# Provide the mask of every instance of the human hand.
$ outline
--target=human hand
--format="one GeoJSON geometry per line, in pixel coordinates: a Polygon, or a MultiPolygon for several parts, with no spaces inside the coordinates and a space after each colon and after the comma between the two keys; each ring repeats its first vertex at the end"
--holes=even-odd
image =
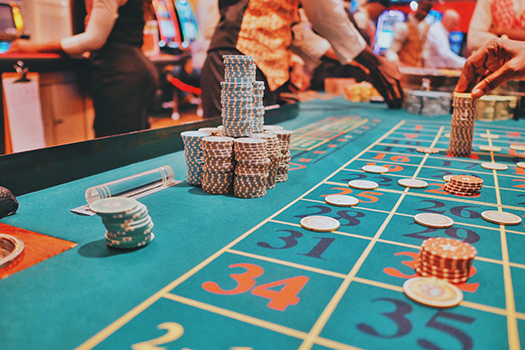
{"type": "Polygon", "coordinates": [[[402,88],[400,83],[401,75],[396,64],[376,55],[367,47],[364,51],[355,58],[357,62],[365,66],[369,70],[368,79],[385,100],[389,108],[393,108],[397,109],[402,107],[404,97],[402,88]]]}
{"type": "Polygon", "coordinates": [[[499,27],[493,26],[489,29],[489,32],[498,36],[501,36],[503,29],[503,27],[499,27]]]}
{"type": "Polygon", "coordinates": [[[299,92],[307,90],[310,86],[310,78],[306,72],[305,73],[304,67],[300,64],[296,63],[293,67],[290,76],[290,80],[291,84],[290,88],[295,92],[299,92]]]}
{"type": "Polygon", "coordinates": [[[10,48],[5,52],[8,53],[33,53],[38,52],[37,44],[34,43],[28,40],[22,39],[17,39],[12,42],[10,48]]]}
{"type": "Polygon", "coordinates": [[[525,42],[500,39],[494,39],[470,56],[467,60],[463,68],[458,82],[454,91],[459,92],[469,91],[471,87],[475,84],[471,91],[473,98],[479,98],[510,79],[521,80],[525,78],[525,42]]]}

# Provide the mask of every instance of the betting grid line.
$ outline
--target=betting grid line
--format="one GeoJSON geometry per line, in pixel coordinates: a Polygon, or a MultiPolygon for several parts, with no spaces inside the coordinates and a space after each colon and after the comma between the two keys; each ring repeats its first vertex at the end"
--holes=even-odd
{"type": "MultiPolygon", "coordinates": [[[[504,283],[505,291],[507,315],[507,323],[509,347],[511,350],[520,349],[519,335],[516,314],[514,294],[510,267],[509,263],[510,261],[505,230],[505,226],[500,223],[500,235],[502,254],[504,283]]],[[[498,179],[497,170],[493,169],[493,174],[496,191],[496,196],[498,207],[498,211],[502,212],[501,203],[502,205],[498,179]]],[[[493,151],[490,151],[493,164],[494,162],[494,156],[493,151]]],[[[489,146],[492,146],[492,139],[488,138],[489,146]]],[[[490,134],[490,129],[486,132],[490,134]]]]}
{"type": "Polygon", "coordinates": [[[169,292],[185,281],[220,256],[226,251],[241,241],[269,221],[287,209],[321,185],[323,181],[331,177],[373,147],[382,140],[387,137],[399,127],[405,123],[405,120],[402,120],[391,129],[366,148],[359,153],[338,169],[300,196],[243,234],[209,257],[151,296],[89,339],[78,347],[75,350],[84,350],[91,349],[103,341],[138,315],[155,302],[168,295],[174,295],[169,292]]]}
{"type": "Polygon", "coordinates": [[[308,136],[314,133],[318,133],[324,130],[328,131],[335,125],[326,124],[319,128],[314,129],[301,135],[301,134],[294,138],[290,147],[290,149],[295,150],[306,151],[310,151],[328,142],[329,142],[335,138],[345,134],[367,123],[369,120],[368,118],[362,119],[358,122],[356,117],[344,117],[339,119],[337,123],[340,124],[344,122],[349,118],[356,124],[347,129],[339,132],[336,136],[332,136],[328,138],[323,139],[321,138],[317,139],[309,138],[308,136]],[[305,140],[324,140],[319,143],[319,142],[307,148],[294,146],[293,143],[295,143],[299,140],[305,140]]]}
{"type": "MultiPolygon", "coordinates": [[[[410,189],[407,187],[383,223],[374,236],[371,242],[367,246],[346,277],[328,304],[323,312],[309,332],[308,337],[304,341],[299,348],[299,350],[310,350],[315,341],[318,337],[342,298],[348,289],[351,283],[367,258],[383,232],[387,226],[410,189]]],[[[423,166],[429,154],[426,154],[415,173],[416,176],[423,166]]],[[[431,146],[432,148],[439,138],[442,130],[441,128],[431,146]]],[[[351,160],[349,164],[350,164],[356,159],[360,159],[358,155],[351,160]]],[[[365,151],[372,148],[374,145],[370,145],[365,151]]]]}

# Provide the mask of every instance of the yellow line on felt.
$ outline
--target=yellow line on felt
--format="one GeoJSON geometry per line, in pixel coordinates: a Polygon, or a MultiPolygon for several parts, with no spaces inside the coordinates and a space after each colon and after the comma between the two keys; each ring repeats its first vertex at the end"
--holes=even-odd
{"type": "Polygon", "coordinates": [[[200,263],[156,293],[151,296],[108,326],[79,346],[78,350],[90,349],[97,345],[104,340],[163,296],[213,261],[227,250],[236,244],[266,223],[297,202],[303,197],[313,191],[322,184],[325,180],[329,178],[352,162],[386,137],[398,127],[404,123],[404,120],[400,122],[389,131],[346,163],[323,180],[290,203],[264,220],[254,227],[200,263]]]}
{"type": "Polygon", "coordinates": [[[343,279],[346,275],[342,273],[333,272],[331,271],[322,269],[300,264],[277,259],[255,254],[245,252],[233,249],[230,249],[226,252],[233,254],[247,257],[259,260],[261,260],[281,265],[295,268],[316,273],[330,276],[343,279]]]}
{"type": "Polygon", "coordinates": [[[287,327],[246,315],[201,302],[191,299],[169,293],[163,297],[171,300],[207,311],[230,318],[253,325],[283,334],[297,338],[302,339],[306,336],[306,333],[287,327]]]}
{"type": "MultiPolygon", "coordinates": [[[[308,137],[308,136],[314,133],[318,133],[322,131],[338,131],[336,130],[331,130],[331,127],[333,127],[333,124],[326,124],[316,128],[315,128],[310,131],[308,131],[293,138],[292,143],[296,142],[298,140],[323,140],[319,138],[320,139],[308,137]]],[[[356,122],[357,119],[354,117],[350,117],[354,123],[362,123],[356,127],[364,124],[369,121],[367,119],[359,120],[359,122],[356,122]]],[[[297,148],[291,147],[291,149],[302,150],[310,150],[323,144],[327,142],[327,141],[316,145],[311,148],[297,148]]],[[[348,121],[348,117],[338,119],[337,125],[344,121],[348,121]]],[[[354,129],[354,126],[343,132],[348,132],[354,129]]],[[[312,127],[309,125],[302,127],[308,129],[312,127]]],[[[295,129],[294,133],[302,129],[300,128],[296,130],[295,129]]],[[[323,119],[324,120],[327,118],[323,119]]]]}
{"type": "MultiPolygon", "coordinates": [[[[368,121],[368,119],[363,119],[362,122],[358,123],[352,127],[339,133],[347,133],[355,129],[360,126],[361,126],[367,123],[368,121]]],[[[326,139],[326,140],[311,147],[306,150],[309,151],[310,151],[330,141],[332,141],[328,139],[326,139]]]]}
{"type": "MultiPolygon", "coordinates": [[[[299,350],[305,350],[310,349],[331,316],[344,294],[345,294],[353,279],[372,250],[374,246],[385,229],[388,225],[395,212],[400,205],[404,198],[406,193],[401,195],[401,196],[371,241],[367,246],[342,283],[310,331],[307,338],[303,342],[299,348],[299,350]]],[[[416,172],[417,173],[422,167],[428,155],[426,154],[416,172]]],[[[371,144],[367,149],[374,147],[371,144]]],[[[409,188],[406,188],[405,191],[408,192],[409,188]]],[[[436,138],[433,144],[435,144],[437,137],[436,138]]]]}
{"type": "MultiPolygon", "coordinates": [[[[507,318],[507,324],[509,344],[509,349],[520,349],[519,335],[516,314],[514,294],[512,282],[511,271],[509,264],[510,260],[508,252],[507,240],[504,225],[500,224],[500,235],[502,254],[502,262],[506,300],[507,318]]],[[[496,190],[497,205],[501,205],[501,199],[498,180],[498,175],[496,170],[493,170],[494,182],[496,190]]],[[[489,146],[492,146],[492,139],[488,137],[489,146]]],[[[491,150],[491,159],[494,164],[494,155],[491,150]]],[[[502,207],[498,207],[498,211],[502,211],[502,207]]],[[[490,134],[490,130],[487,128],[487,134],[490,134]]]]}

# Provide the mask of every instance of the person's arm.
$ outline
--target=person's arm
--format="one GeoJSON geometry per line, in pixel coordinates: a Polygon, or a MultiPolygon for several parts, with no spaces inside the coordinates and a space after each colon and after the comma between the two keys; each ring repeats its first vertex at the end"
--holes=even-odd
{"type": "Polygon", "coordinates": [[[67,53],[72,55],[100,49],[104,45],[112,30],[115,22],[118,17],[118,12],[119,6],[125,3],[125,0],[93,0],[92,8],[87,26],[85,32],[74,36],[62,39],[61,42],[62,49],[67,53]]]}
{"type": "Polygon", "coordinates": [[[476,84],[472,90],[472,94],[473,98],[478,98],[486,94],[510,79],[521,80],[525,79],[525,42],[501,39],[495,39],[469,57],[466,62],[462,70],[455,92],[464,92],[469,91],[471,86],[476,84]],[[479,77],[481,77],[481,81],[477,82],[479,77]]]}
{"type": "Polygon", "coordinates": [[[318,35],[312,31],[310,24],[302,15],[301,17],[301,21],[292,27],[293,34],[292,51],[303,59],[307,69],[312,71],[321,63],[321,58],[331,47],[330,43],[324,38],[318,35]]]}
{"type": "Polygon", "coordinates": [[[472,52],[484,46],[491,40],[497,38],[497,36],[489,31],[492,26],[492,15],[490,5],[490,0],[478,0],[475,7],[469,26],[467,38],[467,48],[468,52],[472,52]]]}
{"type": "Polygon", "coordinates": [[[338,0],[302,0],[301,2],[305,12],[315,31],[328,40],[336,53],[341,64],[348,64],[365,49],[366,43],[357,30],[352,24],[345,13],[343,2],[338,0]]]}
{"type": "Polygon", "coordinates": [[[492,27],[489,31],[499,37],[506,35],[509,39],[514,40],[525,41],[525,30],[523,29],[512,29],[501,27],[492,27]]]}
{"type": "Polygon", "coordinates": [[[88,24],[85,32],[80,34],[65,38],[59,42],[35,43],[29,40],[18,39],[13,42],[7,53],[35,53],[39,52],[54,53],[66,53],[71,55],[78,54],[98,49],[104,45],[113,27],[115,21],[118,16],[119,1],[122,2],[126,0],[93,0],[92,10],[89,16],[88,24]]]}
{"type": "Polygon", "coordinates": [[[466,60],[465,58],[457,55],[451,50],[448,36],[447,32],[437,27],[431,26],[427,38],[428,45],[432,47],[434,52],[437,52],[440,57],[447,68],[462,68],[466,60]]]}

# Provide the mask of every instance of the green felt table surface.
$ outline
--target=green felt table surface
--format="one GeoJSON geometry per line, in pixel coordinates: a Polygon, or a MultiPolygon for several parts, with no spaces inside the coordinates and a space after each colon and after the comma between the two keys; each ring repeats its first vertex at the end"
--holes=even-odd
{"type": "MultiPolygon", "coordinates": [[[[336,137],[310,151],[292,150],[292,169],[287,182],[279,183],[260,199],[242,199],[229,195],[211,195],[185,183],[186,170],[184,152],[176,152],[17,197],[21,206],[16,214],[0,222],[73,242],[77,246],[0,281],[0,349],[72,349],[78,347],[104,349],[221,349],[244,346],[256,349],[341,348],[402,349],[501,349],[525,347],[525,231],[522,224],[505,230],[478,217],[482,210],[497,209],[498,199],[506,211],[524,216],[525,174],[514,167],[496,177],[480,168],[480,161],[491,160],[490,154],[480,153],[478,160],[447,158],[444,151],[420,164],[425,154],[406,151],[417,142],[447,149],[445,134],[450,128],[450,115],[430,118],[408,114],[405,110],[389,110],[380,105],[351,103],[341,98],[303,102],[298,117],[279,124],[294,131],[307,126],[322,132],[317,139],[336,137]],[[155,241],[145,248],[131,251],[108,249],[104,237],[105,229],[99,216],[86,217],[73,214],[69,210],[85,203],[84,194],[86,188],[168,164],[182,183],[139,200],[146,205],[154,224],[155,241]],[[438,236],[467,240],[478,249],[477,271],[464,291],[466,304],[443,310],[416,304],[400,291],[405,278],[415,273],[409,267],[423,238],[438,236]],[[342,234],[308,232],[298,226],[300,217],[332,210],[323,203],[323,195],[349,191],[345,183],[362,175],[361,166],[370,163],[391,165],[392,172],[381,175],[368,174],[368,179],[381,183],[376,193],[353,191],[363,201],[354,209],[337,208],[327,215],[340,218],[342,234]],[[270,307],[269,300],[251,287],[236,295],[233,291],[240,287],[231,276],[258,267],[265,272],[255,279],[257,285],[282,281],[265,292],[279,292],[287,280],[305,284],[294,293],[301,300],[281,307],[270,307]],[[448,168],[480,174],[486,185],[480,198],[451,198],[439,187],[448,168]],[[432,230],[413,224],[412,215],[426,210],[444,213],[458,221],[452,230],[432,230]],[[403,176],[410,177],[417,171],[434,192],[415,191],[420,195],[406,195],[396,181],[403,176]],[[166,334],[172,337],[155,345],[136,345],[166,334]],[[209,283],[215,283],[223,293],[209,293],[209,283]],[[388,133],[382,142],[368,147],[388,133]],[[297,238],[286,241],[282,237],[293,236],[297,238]]],[[[525,143],[525,121],[507,121],[475,124],[477,134],[488,129],[503,136],[499,143],[525,143]]],[[[506,155],[495,160],[511,165],[517,160],[506,155]]],[[[486,140],[475,138],[475,145],[486,140]]]]}

